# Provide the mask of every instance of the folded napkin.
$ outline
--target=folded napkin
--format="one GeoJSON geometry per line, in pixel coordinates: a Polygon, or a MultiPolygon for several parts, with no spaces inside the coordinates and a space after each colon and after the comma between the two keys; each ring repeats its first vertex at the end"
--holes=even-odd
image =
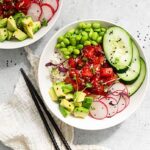
{"type": "MultiPolygon", "coordinates": [[[[1,120],[0,125],[0,140],[6,145],[10,147],[15,150],[54,150],[53,144],[51,142],[39,115],[35,106],[31,98],[30,94],[22,76],[21,75],[18,82],[16,85],[14,92],[14,96],[7,102],[0,104],[0,116],[1,120]]],[[[73,150],[108,150],[108,148],[105,148],[101,146],[91,145],[75,145],[73,144],[74,134],[74,128],[70,126],[67,125],[54,117],[57,123],[67,140],[70,144],[73,150]]],[[[28,59],[32,67],[30,75],[31,80],[37,79],[36,74],[37,76],[37,69],[39,58],[32,54],[30,49],[27,46],[25,49],[27,53],[28,59]]],[[[65,149],[58,136],[54,131],[54,135],[56,139],[61,150],[65,150],[65,149]]],[[[35,84],[36,86],[36,81],[35,84]]]]}

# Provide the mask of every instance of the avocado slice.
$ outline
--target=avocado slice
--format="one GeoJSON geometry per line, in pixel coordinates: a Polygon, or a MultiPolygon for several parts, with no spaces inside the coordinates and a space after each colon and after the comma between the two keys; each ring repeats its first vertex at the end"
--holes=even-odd
{"type": "Polygon", "coordinates": [[[36,21],[38,22],[33,22],[33,27],[32,25],[33,33],[35,33],[41,28],[41,24],[40,21],[36,21]]]}
{"type": "Polygon", "coordinates": [[[50,87],[49,94],[50,96],[53,101],[57,101],[58,98],[55,92],[53,86],[51,89],[50,87]]]}
{"type": "Polygon", "coordinates": [[[74,102],[80,102],[84,101],[84,99],[86,95],[85,93],[81,91],[77,91],[76,93],[75,91],[74,98],[74,102]]]}
{"type": "Polygon", "coordinates": [[[82,106],[82,102],[76,102],[74,103],[75,107],[81,107],[82,106]]]}
{"type": "Polygon", "coordinates": [[[70,115],[70,112],[66,109],[60,105],[59,104],[59,109],[61,113],[64,117],[68,117],[66,116],[70,115]]]}
{"type": "Polygon", "coordinates": [[[65,99],[62,99],[60,105],[67,109],[70,113],[71,112],[74,110],[74,106],[73,103],[72,103],[65,99]]]}
{"type": "Polygon", "coordinates": [[[82,106],[88,109],[90,109],[91,106],[93,101],[93,97],[85,97],[84,101],[82,102],[82,106]]]}
{"type": "Polygon", "coordinates": [[[5,28],[0,28],[0,42],[1,42],[5,41],[8,35],[8,30],[5,28]]]}
{"type": "Polygon", "coordinates": [[[74,109],[74,113],[73,113],[75,117],[84,118],[89,114],[89,110],[83,107],[77,107],[74,109]]]}
{"type": "Polygon", "coordinates": [[[57,97],[61,97],[65,96],[65,94],[62,89],[62,85],[63,86],[66,84],[63,82],[57,82],[59,83],[54,83],[53,86],[55,92],[57,96],[57,97]]]}
{"type": "Polygon", "coordinates": [[[73,91],[73,87],[72,84],[64,84],[66,85],[62,86],[62,89],[65,94],[69,93],[73,91]]]}
{"type": "Polygon", "coordinates": [[[74,95],[70,93],[65,95],[65,99],[70,100],[74,98],[74,95]]]}
{"type": "Polygon", "coordinates": [[[31,17],[29,16],[25,17],[22,19],[22,24],[25,26],[29,25],[33,25],[33,21],[31,17]]]}
{"type": "Polygon", "coordinates": [[[17,26],[15,21],[13,17],[11,16],[10,16],[7,21],[7,28],[8,30],[13,32],[17,30],[17,26]]]}
{"type": "Polygon", "coordinates": [[[0,19],[0,28],[5,28],[7,25],[7,18],[2,18],[4,19],[0,19]]]}
{"type": "Polygon", "coordinates": [[[8,32],[7,40],[10,40],[13,36],[13,32],[9,31],[8,32]]]}
{"type": "Polygon", "coordinates": [[[13,34],[14,37],[20,41],[21,41],[25,40],[28,36],[22,31],[19,29],[17,29],[13,34]]]}
{"type": "Polygon", "coordinates": [[[23,26],[25,33],[31,38],[33,38],[34,33],[33,35],[32,25],[26,25],[24,26],[23,26]]]}

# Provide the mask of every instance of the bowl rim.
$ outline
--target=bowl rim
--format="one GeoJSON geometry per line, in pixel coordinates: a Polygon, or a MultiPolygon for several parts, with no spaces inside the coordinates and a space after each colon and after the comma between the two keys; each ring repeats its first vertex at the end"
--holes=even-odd
{"type": "MultiPolygon", "coordinates": [[[[64,1],[65,0],[59,0],[59,6],[57,10],[52,18],[48,23],[48,26],[46,26],[44,31],[42,32],[41,32],[40,36],[35,37],[37,38],[29,39],[31,38],[24,40],[24,41],[17,41],[19,44],[16,44],[14,41],[13,47],[9,47],[11,46],[7,47],[4,43],[3,45],[3,41],[0,45],[0,49],[15,49],[20,48],[31,45],[32,44],[36,42],[45,36],[52,28],[58,19],[60,15],[60,11],[61,12],[64,1]],[[21,42],[24,44],[20,44],[21,42]],[[49,22],[54,21],[51,23],[49,22]],[[25,41],[27,40],[28,40],[30,41],[25,41]]],[[[11,42],[11,40],[9,41],[5,41],[9,43],[10,42],[11,42]]]]}
{"type": "MultiPolygon", "coordinates": [[[[147,81],[145,84],[145,87],[143,95],[141,96],[141,100],[136,107],[134,107],[130,113],[128,113],[118,121],[108,126],[101,128],[83,128],[78,126],[74,126],[74,125],[67,122],[63,120],[62,119],[62,118],[56,115],[49,107],[46,100],[45,100],[42,92],[42,88],[40,84],[40,69],[42,62],[44,56],[47,49],[47,48],[53,39],[55,39],[55,37],[64,30],[78,23],[83,22],[98,21],[103,22],[107,24],[113,24],[111,25],[122,27],[118,25],[117,24],[110,21],[108,21],[97,19],[80,19],[82,20],[78,20],[70,23],[64,26],[57,31],[49,40],[45,46],[42,53],[39,61],[38,72],[38,83],[41,95],[42,95],[44,102],[48,108],[49,111],[60,120],[65,123],[71,126],[79,129],[92,131],[93,130],[101,130],[105,129],[110,128],[119,124],[123,122],[133,114],[140,106],[143,101],[146,94],[148,90],[148,86],[150,85],[147,81]]],[[[147,70],[146,74],[145,79],[146,80],[148,81],[149,77],[149,71],[148,67],[147,67],[149,63],[148,62],[147,58],[144,53],[143,49],[141,48],[141,44],[139,44],[132,34],[128,32],[124,26],[123,29],[125,29],[131,37],[135,42],[136,44],[139,48],[143,55],[142,59],[143,58],[144,59],[146,66],[146,72],[147,70]]]]}

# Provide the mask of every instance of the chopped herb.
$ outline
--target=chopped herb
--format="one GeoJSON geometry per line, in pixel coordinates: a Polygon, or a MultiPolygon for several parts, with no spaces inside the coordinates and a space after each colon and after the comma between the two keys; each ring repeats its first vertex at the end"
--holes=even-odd
{"type": "Polygon", "coordinates": [[[48,22],[44,17],[41,23],[42,26],[47,26],[48,22]]]}
{"type": "Polygon", "coordinates": [[[91,88],[92,86],[92,84],[90,83],[86,83],[86,88],[91,88]]]}

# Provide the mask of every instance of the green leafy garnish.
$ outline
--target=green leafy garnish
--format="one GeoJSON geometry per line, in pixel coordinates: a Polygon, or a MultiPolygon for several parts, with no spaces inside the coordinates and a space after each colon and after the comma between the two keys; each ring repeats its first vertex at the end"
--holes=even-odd
{"type": "Polygon", "coordinates": [[[47,26],[48,22],[44,17],[41,23],[42,26],[47,26]]]}
{"type": "Polygon", "coordinates": [[[86,85],[86,88],[91,88],[92,86],[92,84],[90,83],[86,83],[85,87],[86,85]]]}

